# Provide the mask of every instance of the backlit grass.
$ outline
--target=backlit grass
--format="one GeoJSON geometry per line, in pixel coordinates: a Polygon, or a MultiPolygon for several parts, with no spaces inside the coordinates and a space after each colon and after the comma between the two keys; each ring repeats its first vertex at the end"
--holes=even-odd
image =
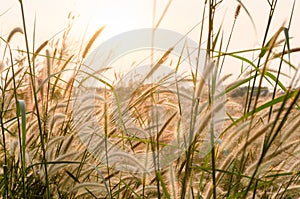
{"type": "MultiPolygon", "coordinates": [[[[290,12],[289,27],[278,26],[274,35],[270,35],[269,28],[274,19],[273,12],[277,4],[276,0],[269,1],[270,13],[260,48],[243,50],[236,52],[228,52],[230,41],[235,39],[233,33],[239,29],[234,20],[229,38],[223,38],[222,27],[214,28],[215,13],[223,1],[203,1],[203,16],[200,33],[199,50],[204,49],[208,55],[203,77],[192,70],[185,76],[180,79],[173,79],[168,76],[153,84],[147,83],[140,85],[135,82],[125,87],[109,82],[100,75],[90,74],[101,86],[95,93],[86,94],[83,98],[76,98],[76,79],[95,41],[106,28],[101,27],[90,40],[75,44],[69,36],[72,26],[68,26],[62,34],[46,41],[37,48],[29,48],[25,12],[22,5],[27,2],[20,1],[20,11],[22,15],[23,27],[14,28],[7,37],[1,36],[1,49],[3,56],[0,61],[1,82],[0,87],[0,127],[1,131],[0,152],[0,190],[2,198],[300,198],[300,187],[299,174],[300,170],[299,125],[300,121],[299,102],[300,89],[295,86],[298,82],[298,63],[291,63],[290,54],[299,52],[299,48],[291,48],[289,32],[294,11],[290,12]],[[216,91],[228,76],[222,77],[220,75],[229,57],[241,61],[241,67],[248,69],[241,72],[243,77],[228,85],[224,85],[224,92],[216,91]],[[179,158],[175,158],[163,168],[162,148],[171,149],[173,154],[181,153],[179,158]],[[295,75],[290,77],[291,83],[286,85],[280,81],[284,74],[282,67],[289,67],[295,75]],[[11,42],[18,33],[24,38],[24,50],[11,46],[11,42]],[[142,159],[134,159],[130,154],[140,154],[149,153],[148,165],[141,164],[142,159]],[[215,119],[214,114],[220,110],[225,110],[221,127],[215,119]],[[120,159],[132,167],[129,173],[121,169],[120,159]],[[92,133],[94,137],[80,137],[77,131],[92,133]],[[191,85],[190,89],[178,87],[180,83],[185,81],[191,85]],[[93,148],[93,153],[81,142],[84,138],[93,148]],[[152,165],[154,169],[146,173],[139,172],[152,165]],[[244,52],[253,52],[252,60],[245,56],[244,52]],[[276,70],[269,69],[270,63],[278,65],[276,70]],[[182,148],[175,145],[176,141],[184,143],[182,148]],[[133,93],[128,93],[128,88],[135,88],[133,93]],[[268,91],[263,82],[268,82],[268,91]],[[125,153],[116,153],[122,149],[125,153]],[[79,104],[80,108],[73,107],[79,104]]],[[[159,60],[153,60],[153,69],[146,76],[145,80],[152,75],[165,63],[170,62],[169,56],[172,52],[172,45],[159,60]]],[[[241,11],[246,12],[251,20],[251,15],[241,1],[237,1],[237,8],[233,15],[236,21],[241,11]]],[[[178,70],[181,66],[180,58],[173,60],[178,70]]],[[[167,12],[168,4],[155,28],[159,28],[159,23],[167,12]]],[[[84,88],[81,92],[88,92],[90,88],[84,88]]],[[[123,74],[115,74],[117,80],[123,74]]]]}

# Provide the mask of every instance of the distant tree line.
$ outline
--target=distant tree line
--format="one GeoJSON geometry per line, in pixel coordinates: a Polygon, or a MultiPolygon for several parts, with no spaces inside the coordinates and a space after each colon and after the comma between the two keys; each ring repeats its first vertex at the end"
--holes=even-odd
{"type": "MultiPolygon", "coordinates": [[[[229,95],[232,97],[241,97],[246,96],[247,92],[251,93],[251,87],[243,86],[245,87],[239,87],[233,90],[229,95]]],[[[268,87],[260,87],[260,96],[265,97],[269,94],[269,90],[268,87]]],[[[253,94],[253,96],[256,96],[259,89],[259,87],[254,87],[253,94]]]]}

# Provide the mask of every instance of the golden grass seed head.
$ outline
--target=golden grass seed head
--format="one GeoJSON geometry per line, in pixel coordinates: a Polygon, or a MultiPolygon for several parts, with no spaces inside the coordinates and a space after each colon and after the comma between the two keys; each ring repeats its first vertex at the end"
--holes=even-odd
{"type": "Polygon", "coordinates": [[[241,5],[239,4],[236,8],[234,18],[237,19],[237,18],[240,13],[241,5]]]}
{"type": "Polygon", "coordinates": [[[82,58],[85,58],[93,44],[103,30],[104,30],[105,26],[102,27],[96,31],[92,37],[89,41],[84,50],[82,56],[82,58]]]}
{"type": "Polygon", "coordinates": [[[17,27],[13,29],[10,33],[7,39],[7,43],[9,43],[15,34],[18,33],[24,34],[23,31],[23,29],[19,27],[17,27]]]}

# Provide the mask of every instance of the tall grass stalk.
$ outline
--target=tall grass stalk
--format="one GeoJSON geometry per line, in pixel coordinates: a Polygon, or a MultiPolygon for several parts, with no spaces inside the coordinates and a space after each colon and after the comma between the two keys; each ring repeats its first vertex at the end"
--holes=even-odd
{"type": "Polygon", "coordinates": [[[19,143],[21,143],[20,148],[20,152],[22,164],[22,173],[23,193],[23,197],[26,198],[27,198],[26,181],[27,172],[26,163],[26,152],[25,154],[26,146],[26,113],[25,104],[23,100],[18,100],[16,104],[17,104],[17,109],[16,107],[17,113],[17,117],[21,117],[21,129],[18,130],[22,132],[22,133],[23,134],[19,133],[19,139],[20,137],[19,143]]]}
{"type": "MultiPolygon", "coordinates": [[[[6,85],[3,86],[5,87],[1,87],[2,97],[1,102],[0,117],[1,129],[3,145],[4,157],[3,171],[4,177],[4,190],[3,197],[8,198],[9,198],[9,183],[8,176],[9,178],[8,165],[8,158],[6,142],[7,142],[6,136],[5,134],[6,130],[5,125],[3,120],[6,114],[4,110],[5,110],[5,95],[6,85]]],[[[6,44],[5,40],[4,41],[6,44]]],[[[8,47],[9,49],[9,44],[8,47]]]]}
{"type": "Polygon", "coordinates": [[[25,106],[23,101],[19,101],[17,97],[17,89],[15,72],[14,67],[13,59],[11,51],[10,52],[11,66],[13,82],[14,95],[15,99],[16,107],[16,117],[18,129],[19,140],[20,150],[20,154],[22,165],[21,167],[22,171],[22,177],[23,197],[26,198],[26,186],[25,182],[26,176],[25,149],[26,129],[26,123],[25,106]],[[21,116],[22,119],[22,123],[20,123],[19,117],[21,116]]]}
{"type": "Polygon", "coordinates": [[[44,167],[45,177],[46,187],[47,193],[47,197],[50,198],[50,194],[49,181],[47,167],[46,152],[44,140],[44,134],[42,126],[42,122],[41,115],[40,115],[38,102],[36,90],[35,78],[34,69],[32,65],[31,64],[30,52],[28,40],[26,22],[25,17],[25,13],[24,9],[23,2],[22,0],[19,0],[21,10],[23,27],[25,43],[26,47],[27,54],[27,58],[29,70],[30,79],[31,81],[32,93],[34,100],[36,115],[38,123],[38,128],[41,145],[41,148],[43,153],[42,162],[44,167]]]}

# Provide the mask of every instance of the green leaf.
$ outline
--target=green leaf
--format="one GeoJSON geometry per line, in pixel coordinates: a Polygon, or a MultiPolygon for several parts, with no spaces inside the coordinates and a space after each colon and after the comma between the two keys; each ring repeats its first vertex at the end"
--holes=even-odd
{"type": "Polygon", "coordinates": [[[220,27],[213,42],[212,47],[213,52],[215,49],[216,44],[219,36],[220,34],[221,27],[220,27]]]}
{"type": "Polygon", "coordinates": [[[290,63],[290,50],[289,35],[289,29],[288,28],[284,28],[284,32],[286,40],[286,42],[288,50],[288,55],[289,61],[290,63]]]}
{"type": "Polygon", "coordinates": [[[266,46],[262,48],[260,53],[259,56],[261,58],[264,56],[268,49],[268,47],[270,40],[266,45],[266,46]]]}
{"type": "Polygon", "coordinates": [[[25,104],[24,100],[18,100],[17,107],[18,118],[20,115],[21,117],[21,121],[22,137],[22,152],[25,158],[25,152],[26,136],[26,111],[25,104]]]}

